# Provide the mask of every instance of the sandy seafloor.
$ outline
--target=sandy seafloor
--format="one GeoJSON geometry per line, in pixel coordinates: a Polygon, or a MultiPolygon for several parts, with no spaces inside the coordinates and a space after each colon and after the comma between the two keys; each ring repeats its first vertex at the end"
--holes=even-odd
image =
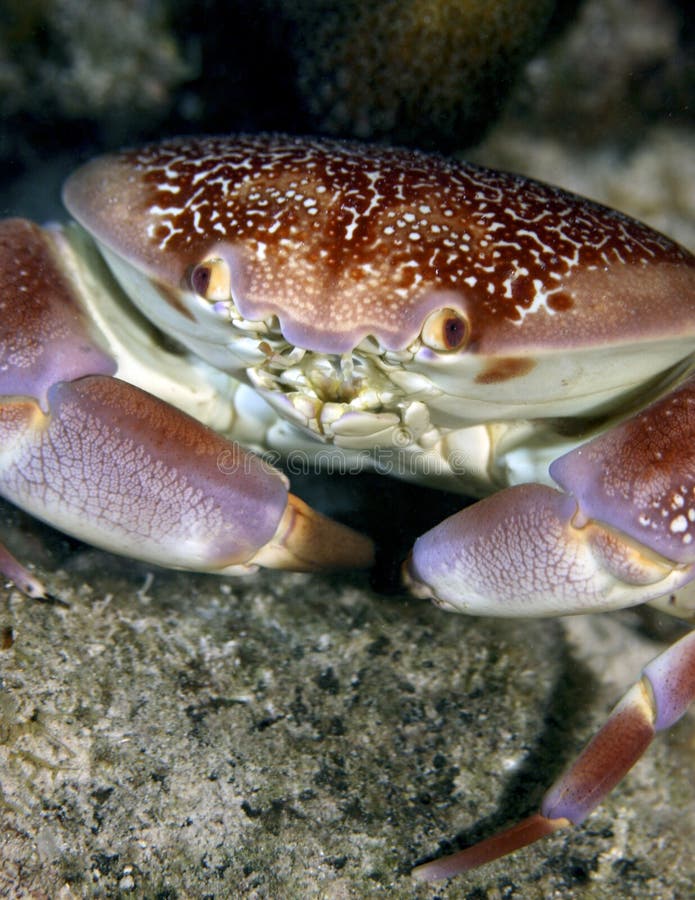
{"type": "MultiPolygon", "coordinates": [[[[580,829],[556,835],[526,851],[440,886],[415,886],[409,875],[411,865],[455,844],[473,842],[534,809],[547,786],[571,760],[642,666],[674,634],[665,619],[632,613],[549,621],[506,622],[453,617],[403,595],[377,593],[364,575],[319,576],[266,573],[235,581],[166,571],[89,549],[0,502],[0,528],[9,545],[70,608],[25,600],[9,583],[0,587],[0,897],[295,898],[691,898],[695,881],[695,713],[657,740],[635,769],[580,829]]],[[[692,130],[663,123],[648,130],[629,154],[576,150],[503,122],[473,154],[479,161],[535,174],[631,212],[695,249],[695,160],[692,130]]],[[[28,191],[25,179],[2,197],[2,213],[37,208],[42,172],[28,191]]]]}

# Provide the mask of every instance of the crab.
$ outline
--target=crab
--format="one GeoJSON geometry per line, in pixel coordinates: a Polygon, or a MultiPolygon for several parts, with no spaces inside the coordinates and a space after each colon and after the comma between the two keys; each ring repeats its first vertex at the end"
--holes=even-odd
{"type": "MultiPolygon", "coordinates": [[[[93,545],[160,565],[226,575],[253,572],[259,565],[307,570],[372,565],[374,550],[371,540],[313,510],[288,491],[287,479],[259,453],[268,449],[348,471],[369,467],[483,497],[418,539],[402,569],[407,587],[445,609],[490,616],[566,615],[650,603],[689,620],[695,616],[695,374],[695,259],[687,251],[637,221],[548,185],[419,152],[277,135],[172,140],[91,160],[68,179],[63,198],[76,223],[43,228],[21,219],[0,222],[0,494],[26,511],[93,545]]],[[[695,696],[695,631],[690,631],[649,664],[569,771],[548,791],[538,815],[453,856],[428,862],[413,871],[420,880],[440,879],[488,862],[587,816],[644,752],[655,733],[677,722],[695,696]]],[[[0,571],[30,597],[46,597],[44,585],[0,544],[0,571]]]]}

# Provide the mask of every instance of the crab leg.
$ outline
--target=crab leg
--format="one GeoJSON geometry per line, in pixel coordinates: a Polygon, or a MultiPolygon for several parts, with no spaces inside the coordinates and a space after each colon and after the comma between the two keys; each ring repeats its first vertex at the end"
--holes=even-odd
{"type": "Polygon", "coordinates": [[[10,553],[4,545],[0,544],[0,572],[8,579],[14,583],[21,592],[30,597],[40,599],[47,599],[49,596],[43,583],[38,579],[10,553]]]}
{"type": "MultiPolygon", "coordinates": [[[[535,483],[505,490],[455,515],[419,539],[406,566],[406,579],[417,594],[433,597],[438,604],[461,611],[497,615],[540,615],[573,613],[630,606],[674,591],[675,608],[678,612],[677,591],[695,576],[695,467],[693,458],[695,379],[689,379],[674,392],[616,428],[559,458],[549,470],[566,493],[535,483]]],[[[570,770],[546,795],[539,814],[450,858],[417,868],[416,877],[427,880],[446,877],[500,857],[568,824],[579,824],[617,783],[646,749],[655,733],[675,723],[695,697],[695,632],[691,632],[646,667],[643,678],[622,699],[604,726],[570,770]]]]}
{"type": "Polygon", "coordinates": [[[593,811],[643,754],[657,732],[668,728],[682,716],[695,698],[695,631],[689,633],[649,663],[643,670],[641,680],[632,686],[613,710],[608,719],[571,767],[547,792],[542,802],[541,811],[506,830],[458,853],[417,867],[412,873],[418,880],[431,881],[446,878],[479,866],[515,851],[551,833],[556,829],[579,824],[593,811]]]}
{"type": "MultiPolygon", "coordinates": [[[[309,509],[302,501],[288,493],[284,475],[174,407],[113,376],[116,366],[87,324],[70,279],[63,270],[50,235],[27,223],[9,222],[0,226],[0,472],[0,494],[38,517],[75,536],[109,550],[170,567],[234,574],[253,570],[258,565],[306,570],[371,564],[371,541],[309,509]]],[[[44,587],[1,547],[0,570],[30,595],[42,596],[44,587]]]]}

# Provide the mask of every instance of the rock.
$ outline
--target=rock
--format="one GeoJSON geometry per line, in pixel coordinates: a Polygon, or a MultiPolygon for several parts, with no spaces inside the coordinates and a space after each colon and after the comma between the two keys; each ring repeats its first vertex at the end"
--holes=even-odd
{"type": "Polygon", "coordinates": [[[626,780],[580,830],[559,834],[529,850],[437,889],[412,886],[410,865],[481,837],[534,809],[548,784],[569,762],[658,643],[638,635],[631,618],[512,622],[466,619],[401,596],[378,596],[361,577],[265,573],[237,581],[154,570],[69,541],[2,504],[3,531],[15,552],[38,561],[38,573],[70,607],[36,604],[7,587],[0,593],[1,671],[0,818],[2,829],[0,892],[53,896],[66,887],[76,896],[318,897],[493,897],[520,891],[525,897],[684,896],[694,876],[691,765],[695,718],[692,714],[654,746],[626,780]]]}

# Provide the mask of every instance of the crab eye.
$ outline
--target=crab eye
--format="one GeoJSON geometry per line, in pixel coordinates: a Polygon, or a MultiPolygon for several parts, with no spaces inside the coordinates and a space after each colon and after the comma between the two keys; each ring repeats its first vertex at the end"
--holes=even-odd
{"type": "Polygon", "coordinates": [[[189,275],[190,288],[199,296],[209,301],[216,301],[229,299],[231,291],[231,283],[229,267],[225,260],[217,257],[207,259],[192,268],[189,275]]]}
{"type": "Polygon", "coordinates": [[[467,343],[470,332],[469,322],[465,316],[458,311],[450,308],[444,308],[433,312],[427,318],[422,329],[421,336],[422,342],[431,349],[442,352],[452,352],[460,349],[467,343]]]}

